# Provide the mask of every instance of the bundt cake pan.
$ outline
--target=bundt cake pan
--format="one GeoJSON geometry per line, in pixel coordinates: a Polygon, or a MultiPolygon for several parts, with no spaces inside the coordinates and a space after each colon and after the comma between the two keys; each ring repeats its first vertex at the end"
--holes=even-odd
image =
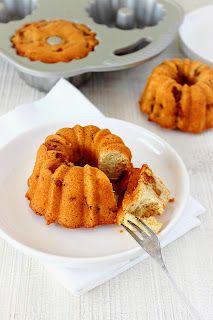
{"type": "Polygon", "coordinates": [[[1,56],[8,60],[18,71],[22,79],[32,86],[40,90],[48,91],[61,77],[68,79],[79,85],[85,78],[85,74],[92,72],[103,72],[123,69],[135,66],[155,56],[164,50],[171,42],[175,33],[182,21],[183,17],[183,11],[181,7],[173,1],[169,0],[130,0],[78,0],[78,6],[74,0],[63,0],[59,1],[55,0],[50,1],[32,0],[4,0],[4,6],[1,7],[0,14],[0,31],[1,39],[0,50],[1,56]],[[16,30],[25,24],[41,20],[50,20],[52,19],[62,19],[76,22],[86,24],[97,34],[97,38],[99,42],[94,51],[90,53],[87,57],[79,60],[74,60],[66,63],[62,62],[53,64],[49,64],[37,61],[31,61],[27,58],[18,55],[12,45],[10,40],[16,30]]]}

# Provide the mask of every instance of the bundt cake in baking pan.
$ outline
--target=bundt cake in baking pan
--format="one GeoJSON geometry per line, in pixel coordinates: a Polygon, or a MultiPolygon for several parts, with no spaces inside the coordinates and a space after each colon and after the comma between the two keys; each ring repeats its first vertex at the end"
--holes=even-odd
{"type": "Polygon", "coordinates": [[[64,20],[57,20],[45,21],[43,20],[26,24],[15,32],[15,33],[11,39],[13,46],[16,50],[17,54],[28,58],[33,61],[40,61],[46,63],[68,62],[77,59],[81,59],[87,56],[95,48],[98,43],[96,37],[96,33],[92,32],[90,28],[85,25],[64,20]]]}
{"type": "Polygon", "coordinates": [[[198,61],[194,61],[187,59],[166,60],[155,68],[148,79],[144,90],[139,101],[141,110],[149,116],[149,120],[155,122],[165,128],[179,129],[183,131],[194,133],[198,133],[210,128],[213,128],[213,69],[209,66],[198,61]]]}

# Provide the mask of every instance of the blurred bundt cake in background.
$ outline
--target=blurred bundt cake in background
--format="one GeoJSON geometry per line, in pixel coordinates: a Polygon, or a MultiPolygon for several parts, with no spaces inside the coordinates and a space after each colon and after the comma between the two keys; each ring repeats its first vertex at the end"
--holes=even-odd
{"type": "Polygon", "coordinates": [[[176,59],[165,61],[156,67],[154,69],[148,79],[146,85],[139,102],[141,110],[149,116],[149,120],[158,123],[161,127],[175,129],[179,129],[183,131],[194,133],[198,133],[213,127],[213,69],[209,66],[198,61],[194,61],[187,59],[176,59]]]}

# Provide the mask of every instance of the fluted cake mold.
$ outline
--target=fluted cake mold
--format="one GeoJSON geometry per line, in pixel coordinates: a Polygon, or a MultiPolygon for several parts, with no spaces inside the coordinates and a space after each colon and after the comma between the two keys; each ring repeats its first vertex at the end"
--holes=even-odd
{"type": "Polygon", "coordinates": [[[75,82],[77,77],[77,84],[79,85],[88,77],[88,73],[95,72],[104,72],[124,69],[140,64],[162,52],[172,41],[175,33],[183,19],[183,11],[181,7],[173,1],[169,0],[95,0],[91,1],[85,0],[78,0],[78,6],[74,0],[63,0],[59,1],[55,0],[50,1],[32,0],[4,0],[4,5],[0,9],[0,29],[1,39],[0,50],[1,56],[11,63],[18,71],[22,79],[32,86],[40,90],[49,91],[56,82],[62,77],[75,82]],[[56,19],[68,20],[72,22],[85,24],[95,33],[99,43],[89,55],[82,59],[78,60],[73,60],[69,62],[45,63],[38,61],[32,61],[27,58],[18,55],[11,42],[11,37],[15,34],[16,30],[28,23],[36,22],[42,20],[54,20],[56,19]]]}

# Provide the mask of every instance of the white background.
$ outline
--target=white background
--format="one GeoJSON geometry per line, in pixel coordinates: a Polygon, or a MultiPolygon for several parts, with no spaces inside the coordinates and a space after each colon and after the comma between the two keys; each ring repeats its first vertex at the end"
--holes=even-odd
{"type": "MultiPolygon", "coordinates": [[[[0,239],[0,320],[7,320],[118,320],[186,320],[191,319],[182,306],[178,298],[154,262],[149,259],[82,297],[78,298],[72,296],[51,278],[40,264],[18,252],[6,243],[0,239]]],[[[190,175],[192,195],[200,201],[207,209],[206,214],[201,217],[202,225],[182,238],[163,250],[166,263],[172,274],[188,296],[206,320],[213,320],[213,222],[213,130],[199,135],[192,135],[174,131],[169,131],[161,129],[154,124],[147,122],[145,117],[140,113],[137,102],[146,78],[154,66],[166,58],[173,58],[180,55],[177,40],[169,49],[157,58],[142,66],[126,71],[102,74],[94,74],[89,82],[80,89],[105,115],[130,121],[151,130],[169,142],[178,152],[184,160],[190,175]]],[[[44,95],[36,90],[29,87],[20,79],[13,68],[0,58],[0,114],[3,114],[20,104],[36,100],[44,95]]],[[[186,11],[213,2],[206,0],[178,0],[184,7],[186,11]]]]}

